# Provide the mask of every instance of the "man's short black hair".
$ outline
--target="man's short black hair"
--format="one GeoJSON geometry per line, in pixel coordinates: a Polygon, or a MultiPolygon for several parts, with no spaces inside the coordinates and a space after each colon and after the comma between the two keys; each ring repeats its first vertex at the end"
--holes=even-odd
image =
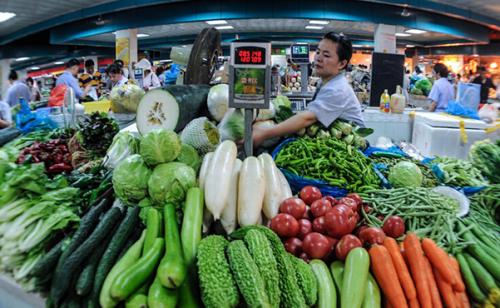
{"type": "Polygon", "coordinates": [[[80,65],[80,61],[78,59],[74,58],[71,59],[67,62],[66,67],[69,68],[74,66],[78,66],[80,65]]]}
{"type": "Polygon", "coordinates": [[[421,74],[422,72],[422,71],[419,66],[415,66],[415,71],[417,74],[421,74]]]}
{"type": "Polygon", "coordinates": [[[438,63],[434,65],[433,69],[436,73],[438,75],[441,77],[448,77],[449,72],[447,66],[441,63],[438,63]]]}
{"type": "Polygon", "coordinates": [[[337,43],[337,54],[339,58],[339,62],[340,61],[346,60],[347,62],[345,67],[343,68],[347,68],[347,65],[350,61],[352,57],[353,48],[352,47],[352,42],[343,34],[339,34],[335,32],[329,32],[323,36],[323,39],[328,39],[335,43],[337,43]]]}
{"type": "Polygon", "coordinates": [[[122,67],[117,64],[113,63],[114,64],[109,65],[107,69],[107,73],[109,74],[113,73],[114,74],[122,74],[123,72],[122,67]]]}
{"type": "Polygon", "coordinates": [[[26,80],[27,83],[32,82],[30,83],[34,83],[34,79],[33,81],[32,77],[28,77],[26,80]]]}
{"type": "Polygon", "coordinates": [[[9,73],[8,79],[11,80],[16,80],[18,79],[18,75],[16,71],[15,70],[11,70],[9,73]]]}
{"type": "Polygon", "coordinates": [[[87,67],[94,67],[95,64],[93,60],[91,59],[87,59],[85,62],[84,66],[87,67]]]}

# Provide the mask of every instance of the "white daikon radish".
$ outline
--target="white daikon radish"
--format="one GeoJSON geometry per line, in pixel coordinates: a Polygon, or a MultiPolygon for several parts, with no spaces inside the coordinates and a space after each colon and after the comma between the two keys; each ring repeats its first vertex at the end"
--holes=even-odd
{"type": "Polygon", "coordinates": [[[271,219],[278,214],[279,210],[280,204],[282,200],[283,193],[281,191],[282,186],[281,181],[274,162],[272,156],[266,153],[262,153],[264,154],[259,155],[259,159],[262,165],[265,177],[265,192],[263,206],[263,212],[265,216],[269,219],[271,219]]]}
{"type": "Polygon", "coordinates": [[[199,181],[198,179],[200,189],[203,191],[207,172],[209,168],[211,161],[211,160],[213,156],[213,152],[209,152],[211,153],[208,153],[204,156],[201,167],[199,173],[199,181]]]}
{"type": "Polygon", "coordinates": [[[279,168],[275,165],[275,167],[279,175],[281,184],[281,190],[282,194],[281,201],[282,201],[293,196],[291,189],[288,182],[286,178],[279,168]]]}
{"type": "Polygon", "coordinates": [[[204,191],[205,193],[205,203],[207,208],[212,214],[215,220],[218,220],[227,202],[232,171],[237,154],[237,149],[236,145],[233,141],[227,140],[219,145],[215,151],[206,175],[204,191]]]}
{"type": "Polygon", "coordinates": [[[258,224],[261,219],[261,213],[265,191],[265,182],[264,171],[258,158],[252,156],[246,158],[241,167],[238,186],[238,222],[240,226],[253,225],[258,224]]]}
{"type": "Polygon", "coordinates": [[[237,225],[238,188],[238,179],[242,164],[241,160],[237,159],[234,164],[233,171],[231,177],[230,188],[226,206],[225,206],[220,219],[222,225],[225,231],[229,234],[234,231],[237,225]]]}

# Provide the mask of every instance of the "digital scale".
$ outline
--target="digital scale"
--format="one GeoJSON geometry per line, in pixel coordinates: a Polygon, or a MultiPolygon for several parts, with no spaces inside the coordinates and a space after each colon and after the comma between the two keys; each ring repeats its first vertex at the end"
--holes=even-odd
{"type": "Polygon", "coordinates": [[[271,84],[271,72],[270,68],[271,56],[271,43],[237,42],[231,44],[230,62],[229,71],[229,108],[245,108],[245,125],[244,146],[246,156],[251,156],[253,152],[252,127],[254,109],[268,109],[269,107],[271,84]]]}
{"type": "Polygon", "coordinates": [[[308,72],[309,56],[310,48],[308,44],[295,44],[290,46],[291,58],[292,62],[300,64],[301,78],[301,93],[303,94],[308,92],[308,78],[309,80],[308,72]]]}

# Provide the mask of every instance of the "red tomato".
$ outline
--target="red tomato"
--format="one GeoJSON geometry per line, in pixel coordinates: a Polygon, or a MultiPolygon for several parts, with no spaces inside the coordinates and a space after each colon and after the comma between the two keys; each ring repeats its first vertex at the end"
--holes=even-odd
{"type": "Polygon", "coordinates": [[[300,239],[293,237],[285,241],[284,245],[287,252],[296,256],[299,256],[302,251],[302,242],[300,239]]]}
{"type": "Polygon", "coordinates": [[[307,219],[300,219],[299,221],[298,219],[299,227],[299,232],[297,237],[300,239],[302,239],[308,234],[312,232],[313,227],[311,222],[307,219]]]}
{"type": "Polygon", "coordinates": [[[351,233],[355,228],[357,223],[356,218],[352,209],[345,205],[340,204],[333,207],[325,216],[325,227],[328,232],[332,237],[339,238],[346,234],[351,233]]]}
{"type": "Polygon", "coordinates": [[[311,212],[310,207],[311,206],[306,205],[306,210],[302,217],[302,218],[311,220],[312,219],[314,218],[311,212]]]}
{"type": "Polygon", "coordinates": [[[299,224],[296,219],[292,215],[281,213],[272,218],[270,225],[271,229],[281,237],[296,237],[299,232],[299,224]]]}
{"type": "Polygon", "coordinates": [[[330,251],[329,252],[323,259],[323,261],[327,262],[331,262],[334,260],[335,254],[335,248],[338,242],[338,240],[334,238],[327,236],[326,236],[329,242],[330,247],[330,251]]]}
{"type": "Polygon", "coordinates": [[[345,198],[341,198],[338,203],[341,204],[343,204],[349,207],[354,211],[352,212],[357,212],[359,209],[359,204],[354,199],[347,197],[343,197],[345,198]]]}
{"type": "Polygon", "coordinates": [[[302,217],[306,211],[306,206],[304,202],[299,198],[293,197],[284,200],[281,204],[279,209],[281,213],[291,214],[294,218],[298,219],[302,218],[302,217]]]}
{"type": "Polygon", "coordinates": [[[362,247],[362,244],[360,240],[355,236],[351,234],[347,234],[342,237],[340,241],[336,244],[335,254],[338,259],[343,261],[351,250],[357,247],[362,247]]]}
{"type": "Polygon", "coordinates": [[[387,236],[395,238],[397,238],[401,236],[405,233],[405,226],[404,221],[401,217],[397,216],[390,216],[385,222],[383,226],[383,230],[387,236]]]}
{"type": "Polygon", "coordinates": [[[314,232],[322,233],[322,234],[326,232],[324,215],[320,217],[315,218],[312,224],[312,228],[314,232]]]}
{"type": "Polygon", "coordinates": [[[363,244],[364,245],[370,245],[377,244],[382,245],[384,241],[385,237],[385,233],[384,232],[381,228],[375,227],[369,227],[360,231],[359,236],[359,238],[363,244]]]}
{"type": "Polygon", "coordinates": [[[322,198],[322,196],[321,192],[317,187],[311,186],[306,186],[301,189],[299,196],[306,204],[311,205],[314,201],[322,198]]]}
{"type": "Polygon", "coordinates": [[[311,261],[311,257],[307,254],[308,253],[302,252],[299,257],[307,263],[308,263],[311,261]]]}
{"type": "Polygon", "coordinates": [[[303,251],[307,253],[311,258],[316,259],[320,259],[326,256],[329,252],[331,246],[326,236],[316,232],[309,233],[304,239],[302,245],[303,251]]]}
{"type": "Polygon", "coordinates": [[[345,196],[354,200],[355,200],[358,205],[358,207],[361,206],[362,202],[363,202],[361,197],[356,193],[350,193],[345,196]]]}
{"type": "Polygon", "coordinates": [[[358,237],[359,237],[360,232],[365,229],[369,227],[367,225],[363,225],[359,227],[352,233],[355,235],[358,237]]]}
{"type": "Polygon", "coordinates": [[[322,199],[317,200],[312,203],[310,209],[311,207],[311,213],[312,213],[314,217],[318,217],[323,216],[330,210],[332,209],[332,206],[330,202],[326,198],[322,198],[322,199]]]}
{"type": "Polygon", "coordinates": [[[354,212],[355,222],[356,220],[356,226],[359,221],[360,219],[360,216],[358,212],[354,212]]]}
{"type": "Polygon", "coordinates": [[[332,206],[337,204],[338,203],[337,199],[336,199],[332,196],[325,196],[324,199],[328,200],[328,202],[329,200],[332,206]]]}

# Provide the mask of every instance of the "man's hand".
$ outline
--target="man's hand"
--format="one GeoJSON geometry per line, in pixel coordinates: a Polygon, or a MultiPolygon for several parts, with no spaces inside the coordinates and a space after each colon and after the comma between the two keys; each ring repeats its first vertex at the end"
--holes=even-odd
{"type": "Polygon", "coordinates": [[[269,129],[267,128],[262,127],[258,126],[254,126],[253,129],[252,136],[254,147],[258,148],[264,141],[268,138],[267,135],[269,129]]]}

